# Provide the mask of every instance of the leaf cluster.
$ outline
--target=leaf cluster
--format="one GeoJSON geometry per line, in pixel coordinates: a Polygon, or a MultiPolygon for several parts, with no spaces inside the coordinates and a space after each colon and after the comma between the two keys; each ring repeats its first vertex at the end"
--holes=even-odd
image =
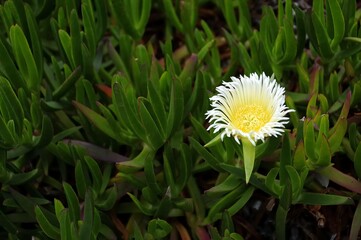
{"type": "Polygon", "coordinates": [[[279,239],[288,239],[289,210],[298,205],[348,206],[354,210],[346,230],[351,240],[357,238],[361,224],[361,135],[360,130],[361,89],[360,72],[361,44],[360,13],[355,0],[314,1],[309,9],[304,9],[289,0],[279,1],[275,9],[270,6],[262,6],[262,17],[253,16],[250,1],[193,0],[185,1],[157,0],[109,0],[105,1],[71,0],[7,0],[0,4],[0,202],[0,238],[22,239],[30,237],[38,239],[242,239],[253,235],[244,228],[237,228],[234,221],[254,200],[257,192],[274,200],[275,236],[279,239]],[[244,168],[234,166],[236,161],[243,158],[242,148],[232,139],[205,145],[217,136],[206,130],[208,125],[204,118],[216,87],[231,76],[254,72],[274,75],[278,82],[286,88],[286,105],[297,111],[290,113],[290,122],[282,138],[271,137],[256,146],[256,171],[252,174],[249,184],[245,184],[244,168]]]}

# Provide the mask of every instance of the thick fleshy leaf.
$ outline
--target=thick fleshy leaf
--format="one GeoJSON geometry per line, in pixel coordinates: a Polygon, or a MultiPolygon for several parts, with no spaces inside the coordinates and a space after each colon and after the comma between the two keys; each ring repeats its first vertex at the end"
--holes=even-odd
{"type": "Polygon", "coordinates": [[[333,128],[330,128],[328,141],[330,145],[331,153],[333,153],[337,151],[342,142],[342,140],[347,130],[347,117],[350,109],[351,93],[349,90],[346,94],[346,98],[339,117],[333,128]]]}
{"type": "Polygon", "coordinates": [[[44,115],[42,121],[42,125],[41,134],[37,140],[36,139],[35,146],[38,148],[44,147],[51,143],[53,137],[54,131],[53,126],[51,120],[48,116],[44,115]]]}
{"type": "Polygon", "coordinates": [[[70,219],[70,213],[69,209],[63,209],[59,214],[58,218],[60,226],[60,235],[61,239],[64,239],[69,240],[73,237],[77,237],[72,231],[70,219]]]}
{"type": "Polygon", "coordinates": [[[158,126],[162,132],[165,132],[166,127],[167,123],[167,119],[165,109],[164,103],[162,99],[161,92],[157,89],[155,84],[151,81],[149,81],[148,84],[148,98],[155,114],[155,116],[158,122],[158,126]]]}
{"type": "Polygon", "coordinates": [[[304,146],[303,141],[300,141],[297,145],[295,151],[294,150],[293,162],[293,166],[298,170],[302,169],[306,164],[306,159],[304,146]]]}
{"type": "Polygon", "coordinates": [[[126,81],[124,77],[116,75],[114,78],[114,83],[112,87],[113,93],[112,95],[114,104],[116,109],[117,115],[127,126],[130,129],[141,139],[146,139],[146,133],[143,128],[142,124],[138,116],[137,107],[137,103],[135,97],[134,90],[130,87],[127,89],[120,83],[126,81]]]}
{"type": "Polygon", "coordinates": [[[329,144],[325,135],[323,134],[322,134],[320,142],[319,150],[318,155],[317,165],[320,166],[327,166],[331,164],[331,150],[329,144]]]}
{"type": "Polygon", "coordinates": [[[355,202],[351,199],[353,198],[343,196],[328,194],[314,193],[308,192],[304,192],[303,194],[302,192],[297,202],[297,203],[311,205],[351,205],[355,202]]]}
{"type": "Polygon", "coordinates": [[[279,197],[281,196],[282,189],[280,185],[278,180],[275,178],[278,176],[279,170],[278,168],[272,168],[268,173],[266,178],[265,181],[265,186],[276,195],[279,197]]]}
{"type": "Polygon", "coordinates": [[[86,192],[85,196],[84,207],[84,211],[83,222],[79,230],[79,238],[82,239],[91,239],[92,234],[93,230],[94,218],[94,205],[92,193],[90,189],[89,188],[86,192]]]}
{"type": "Polygon", "coordinates": [[[0,53],[2,57],[0,59],[0,71],[3,72],[8,79],[11,79],[11,82],[10,82],[13,87],[17,89],[20,88],[24,89],[27,93],[28,89],[28,86],[24,79],[23,80],[23,75],[18,71],[14,62],[8,50],[3,42],[6,40],[0,37],[0,53]]]}
{"type": "Polygon", "coordinates": [[[128,193],[128,195],[132,200],[138,208],[142,213],[148,216],[152,216],[155,211],[154,208],[148,205],[146,205],[139,201],[138,198],[133,195],[134,194],[128,193]]]}
{"type": "Polygon", "coordinates": [[[255,146],[247,139],[242,139],[243,157],[245,173],[245,179],[246,183],[248,183],[250,178],[253,171],[255,159],[255,146]]]}
{"type": "Polygon", "coordinates": [[[144,146],[142,150],[137,156],[130,160],[117,163],[116,168],[121,172],[128,173],[137,171],[143,168],[145,164],[145,162],[149,160],[150,162],[154,158],[155,152],[156,151],[149,146],[145,145],[144,146]]]}
{"type": "Polygon", "coordinates": [[[325,167],[317,169],[317,170],[321,175],[325,176],[335,183],[345,188],[357,193],[361,193],[361,182],[349,175],[342,172],[331,165],[326,167],[325,167]]]}
{"type": "Polygon", "coordinates": [[[206,196],[208,196],[211,198],[218,196],[216,195],[221,195],[231,191],[235,189],[240,183],[240,177],[237,176],[233,174],[230,174],[225,180],[211,188],[205,191],[206,196]]]}
{"type": "Polygon", "coordinates": [[[290,165],[292,165],[291,151],[289,135],[286,132],[283,137],[283,142],[281,151],[280,162],[280,173],[279,171],[280,178],[280,182],[281,186],[284,186],[285,185],[288,178],[287,170],[286,167],[290,165]]]}
{"type": "Polygon", "coordinates": [[[38,206],[35,207],[35,212],[37,220],[40,226],[44,232],[47,236],[53,239],[56,239],[60,237],[60,233],[59,228],[53,225],[45,215],[43,212],[43,210],[38,206]]]}
{"type": "Polygon", "coordinates": [[[70,74],[66,80],[53,92],[53,99],[57,100],[64,96],[71,88],[73,88],[77,80],[79,80],[81,72],[81,67],[79,66],[75,68],[71,75],[70,74]]]}
{"type": "Polygon", "coordinates": [[[210,209],[207,218],[205,219],[205,223],[212,222],[220,218],[221,218],[223,210],[227,209],[228,208],[233,205],[240,195],[244,192],[245,188],[243,184],[242,184],[236,188],[217,201],[210,209]]]}
{"type": "Polygon", "coordinates": [[[358,206],[357,204],[356,211],[355,210],[354,214],[351,227],[350,234],[349,238],[352,239],[357,239],[358,237],[361,226],[361,201],[359,201],[358,206]]]}
{"type": "Polygon", "coordinates": [[[304,145],[307,156],[313,161],[316,161],[317,158],[315,150],[315,139],[314,134],[315,136],[314,129],[314,123],[312,120],[306,119],[304,121],[304,128],[303,126],[304,133],[303,131],[304,139],[304,145]]]}
{"type": "Polygon", "coordinates": [[[361,179],[361,143],[360,141],[355,152],[354,159],[354,168],[359,179],[361,179]]]}
{"type": "Polygon", "coordinates": [[[23,130],[23,124],[24,114],[23,109],[8,80],[1,76],[0,77],[0,106],[1,118],[3,118],[6,124],[9,120],[13,120],[14,121],[16,133],[20,136],[23,130]]]}
{"type": "Polygon", "coordinates": [[[172,228],[172,227],[167,221],[160,219],[152,219],[148,224],[148,232],[153,235],[155,239],[160,239],[164,238],[171,232],[172,228]]]}
{"type": "Polygon", "coordinates": [[[104,211],[108,211],[114,207],[114,203],[115,204],[118,197],[117,191],[117,187],[115,186],[113,186],[105,191],[102,195],[97,198],[95,202],[95,206],[99,209],[104,211]]]}
{"type": "MultiPolygon", "coordinates": [[[[327,11],[327,16],[331,16],[332,20],[332,23],[333,37],[331,41],[330,48],[335,49],[339,45],[343,38],[345,33],[345,20],[340,6],[338,1],[326,1],[327,11]]],[[[330,24],[331,26],[331,23],[327,23],[330,24]]]]}
{"type": "Polygon", "coordinates": [[[96,47],[95,30],[95,22],[93,12],[92,5],[90,1],[82,3],[82,14],[83,18],[84,30],[85,36],[87,40],[87,45],[89,50],[92,55],[95,55],[96,51],[96,47]]]}
{"type": "MultiPolygon", "coordinates": [[[[260,189],[268,194],[276,197],[276,195],[267,188],[264,183],[264,176],[260,177],[256,175],[259,175],[255,173],[256,174],[251,175],[250,182],[249,180],[250,184],[251,184],[257,188],[260,189]]],[[[241,179],[245,180],[245,173],[244,169],[239,167],[233,166],[228,164],[220,163],[219,165],[223,170],[236,175],[240,177],[241,179]]]]}
{"type": "Polygon", "coordinates": [[[164,133],[162,133],[152,116],[148,110],[145,104],[146,99],[140,99],[139,104],[139,111],[142,122],[143,127],[145,130],[147,139],[146,139],[148,144],[154,148],[155,150],[159,148],[164,143],[165,139],[164,133]]]}
{"type": "Polygon", "coordinates": [[[171,0],[162,0],[165,11],[167,17],[171,24],[172,24],[181,32],[185,31],[184,30],[182,23],[181,23],[179,18],[176,13],[173,5],[171,0]]]}
{"type": "Polygon", "coordinates": [[[13,189],[10,189],[11,196],[13,197],[17,205],[27,213],[29,218],[34,219],[35,219],[35,214],[34,209],[35,211],[36,202],[32,199],[24,195],[13,189]]]}
{"type": "Polygon", "coordinates": [[[38,69],[36,64],[28,42],[22,29],[17,25],[11,27],[10,32],[10,38],[15,56],[19,69],[23,76],[28,80],[27,84],[32,91],[37,92],[39,89],[41,81],[41,77],[39,74],[38,69]]]}
{"type": "Polygon", "coordinates": [[[92,179],[93,190],[97,193],[100,193],[101,186],[102,182],[101,183],[102,178],[102,174],[98,164],[97,163],[93,158],[86,156],[85,155],[84,160],[87,166],[92,179]]]}
{"type": "Polygon", "coordinates": [[[81,162],[83,161],[77,161],[77,162],[75,166],[75,175],[77,192],[80,198],[84,199],[86,190],[90,185],[89,175],[85,168],[83,163],[81,162]]]}
{"type": "Polygon", "coordinates": [[[190,138],[191,145],[207,162],[211,167],[220,172],[222,172],[224,171],[219,165],[220,162],[208,151],[196,140],[194,138],[190,138]]]}
{"type": "Polygon", "coordinates": [[[69,210],[70,216],[71,221],[74,222],[78,221],[80,218],[80,208],[78,199],[77,195],[69,183],[65,182],[63,184],[64,192],[66,197],[69,210]]]}
{"type": "Polygon", "coordinates": [[[22,173],[18,173],[11,176],[11,180],[10,178],[6,183],[10,185],[21,185],[31,181],[33,181],[38,177],[40,176],[40,172],[38,169],[34,169],[28,172],[22,173]]]}
{"type": "Polygon", "coordinates": [[[184,102],[183,92],[180,80],[176,79],[172,81],[172,82],[169,110],[167,120],[166,136],[170,136],[174,130],[178,128],[182,120],[183,120],[184,102]]]}
{"type": "Polygon", "coordinates": [[[17,230],[17,228],[15,224],[1,211],[0,212],[0,223],[3,228],[9,233],[12,234],[16,234],[17,230]]]}
{"type": "Polygon", "coordinates": [[[74,106],[80,110],[92,123],[104,133],[110,137],[116,140],[118,139],[118,138],[115,132],[113,132],[112,128],[109,124],[107,120],[105,118],[86,106],[76,101],[73,101],[74,106]]]}

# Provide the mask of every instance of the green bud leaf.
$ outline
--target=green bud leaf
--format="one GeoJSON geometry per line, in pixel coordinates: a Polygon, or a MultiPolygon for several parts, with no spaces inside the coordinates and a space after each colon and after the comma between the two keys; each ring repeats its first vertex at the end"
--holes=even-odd
{"type": "Polygon", "coordinates": [[[117,200],[118,196],[117,192],[117,188],[115,185],[107,190],[101,195],[97,198],[95,202],[95,206],[99,209],[104,211],[108,211],[112,209],[114,206],[117,200]]]}
{"type": "Polygon", "coordinates": [[[145,161],[152,161],[152,160],[154,156],[155,152],[153,149],[146,145],[144,145],[142,150],[136,157],[129,161],[118,162],[116,166],[119,171],[127,173],[132,172],[138,171],[140,169],[144,167],[145,161]]]}
{"type": "Polygon", "coordinates": [[[64,209],[65,208],[61,201],[55,198],[54,199],[54,203],[55,213],[58,220],[60,219],[60,215],[61,213],[64,209]]]}
{"type": "Polygon", "coordinates": [[[152,219],[148,224],[148,232],[153,235],[154,238],[156,239],[160,239],[164,238],[169,235],[172,229],[172,226],[164,220],[160,219],[152,219]]]}
{"type": "Polygon", "coordinates": [[[128,194],[128,195],[138,208],[142,213],[148,216],[152,216],[153,215],[155,211],[153,207],[147,204],[144,204],[136,198],[133,194],[129,193],[128,194]]]}
{"type": "Polygon", "coordinates": [[[317,158],[315,150],[315,142],[314,123],[313,121],[309,119],[305,119],[304,122],[304,128],[303,126],[304,133],[303,131],[304,139],[304,144],[306,153],[309,158],[313,161],[315,161],[317,158]]]}
{"type": "Polygon", "coordinates": [[[306,164],[305,148],[304,147],[303,141],[299,141],[296,147],[293,158],[293,166],[298,170],[302,169],[306,164]]]}

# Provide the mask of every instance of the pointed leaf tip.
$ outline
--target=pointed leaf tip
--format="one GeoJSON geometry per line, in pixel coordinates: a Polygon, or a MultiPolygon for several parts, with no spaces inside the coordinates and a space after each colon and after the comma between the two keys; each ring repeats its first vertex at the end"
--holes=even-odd
{"type": "Polygon", "coordinates": [[[253,171],[255,159],[255,146],[247,139],[242,139],[243,153],[244,164],[245,174],[245,178],[247,185],[249,181],[252,173],[253,171]]]}

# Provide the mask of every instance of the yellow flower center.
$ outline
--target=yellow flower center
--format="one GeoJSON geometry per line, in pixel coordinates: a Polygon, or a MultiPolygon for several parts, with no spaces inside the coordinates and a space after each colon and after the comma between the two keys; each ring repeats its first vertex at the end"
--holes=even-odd
{"type": "Polygon", "coordinates": [[[231,120],[235,127],[246,133],[250,132],[251,131],[259,131],[271,118],[272,114],[264,107],[260,105],[254,104],[249,104],[251,105],[246,105],[238,107],[234,112],[232,116],[231,120]]]}

